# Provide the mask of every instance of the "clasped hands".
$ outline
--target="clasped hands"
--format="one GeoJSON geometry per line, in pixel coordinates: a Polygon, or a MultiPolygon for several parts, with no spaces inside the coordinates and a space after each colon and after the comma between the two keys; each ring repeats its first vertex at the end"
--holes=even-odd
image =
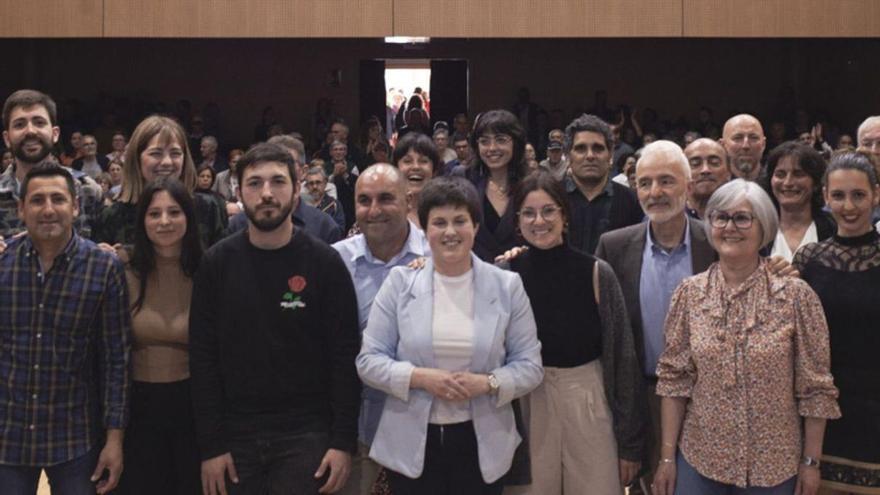
{"type": "Polygon", "coordinates": [[[411,388],[417,388],[425,390],[437,398],[449,401],[459,401],[468,400],[489,393],[491,389],[487,375],[473,373],[465,371],[453,372],[441,369],[425,368],[415,368],[413,372],[410,381],[411,388]]]}

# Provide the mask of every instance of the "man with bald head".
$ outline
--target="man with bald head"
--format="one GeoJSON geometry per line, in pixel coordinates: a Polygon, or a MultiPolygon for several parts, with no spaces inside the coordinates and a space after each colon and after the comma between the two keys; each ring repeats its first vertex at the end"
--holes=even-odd
{"type": "Polygon", "coordinates": [[[659,459],[660,425],[660,399],[656,395],[656,364],[664,347],[663,326],[673,292],[682,279],[706,270],[715,259],[715,254],[708,242],[702,223],[686,215],[685,208],[691,184],[691,166],[678,144],[661,139],[645,147],[636,166],[636,188],[640,204],[649,221],[605,233],[600,237],[596,255],[609,263],[617,274],[624,297],[636,344],[636,352],[642,365],[647,391],[652,442],[644,458],[648,473],[641,481],[646,494],[659,459]]]}
{"type": "MultiPolygon", "coordinates": [[[[374,297],[392,268],[409,264],[414,259],[430,255],[428,243],[422,231],[407,219],[408,206],[406,181],[397,168],[389,164],[380,163],[367,168],[357,179],[354,192],[356,221],[361,233],[331,245],[339,252],[353,280],[358,300],[360,331],[364,331],[374,297]]],[[[385,393],[363,385],[359,422],[359,450],[353,461],[351,479],[341,493],[352,495],[369,493],[378,473],[378,465],[368,457],[369,447],[375,434],[384,404],[385,393]]]]}
{"type": "Polygon", "coordinates": [[[730,170],[734,178],[742,178],[746,180],[755,181],[761,174],[762,158],[766,145],[766,138],[761,123],[754,116],[747,114],[740,114],[730,118],[723,127],[722,137],[720,141],[728,155],[730,170]]]}
{"type": "Polygon", "coordinates": [[[875,168],[880,169],[880,115],[868,117],[859,127],[857,133],[858,151],[865,153],[872,157],[875,168]]]}
{"type": "Polygon", "coordinates": [[[731,179],[731,175],[726,152],[719,142],[708,138],[698,138],[684,149],[684,153],[687,158],[691,171],[691,184],[688,197],[688,214],[699,219],[703,218],[706,205],[713,192],[731,179]]]}

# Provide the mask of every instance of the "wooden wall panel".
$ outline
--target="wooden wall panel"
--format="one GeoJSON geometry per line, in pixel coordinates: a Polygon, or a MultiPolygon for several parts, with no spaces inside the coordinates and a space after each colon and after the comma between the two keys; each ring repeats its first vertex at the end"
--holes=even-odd
{"type": "Polygon", "coordinates": [[[79,37],[101,37],[103,33],[102,29],[103,15],[103,0],[0,0],[0,38],[56,38],[79,37]]]}
{"type": "Polygon", "coordinates": [[[467,37],[475,38],[516,37],[677,37],[682,35],[681,0],[427,0],[394,0],[394,31],[397,36],[467,37]]]}
{"type": "Polygon", "coordinates": [[[684,37],[880,37],[880,1],[876,0],[683,0],[684,37]]]}
{"type": "Polygon", "coordinates": [[[380,37],[392,35],[392,0],[106,0],[105,37],[120,37],[264,38],[269,37],[380,37]]]}

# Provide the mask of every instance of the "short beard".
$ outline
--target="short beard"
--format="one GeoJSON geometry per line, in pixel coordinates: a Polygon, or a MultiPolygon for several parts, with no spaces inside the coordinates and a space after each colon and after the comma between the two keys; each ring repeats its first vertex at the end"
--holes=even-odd
{"type": "Polygon", "coordinates": [[[275,230],[285,222],[291,215],[293,208],[293,199],[289,203],[281,207],[281,212],[277,217],[263,218],[258,218],[258,212],[256,211],[256,207],[252,208],[245,203],[245,214],[253,226],[262,232],[270,232],[275,230]]]}
{"type": "Polygon", "coordinates": [[[27,139],[23,140],[12,147],[12,152],[17,161],[20,162],[30,164],[37,164],[44,160],[51,152],[52,145],[41,138],[37,137],[42,146],[41,152],[34,156],[29,156],[23,151],[24,143],[27,139]]]}
{"type": "Polygon", "coordinates": [[[747,177],[751,176],[760,165],[759,163],[755,163],[749,158],[739,158],[734,161],[734,166],[739,173],[743,176],[747,177]]]}

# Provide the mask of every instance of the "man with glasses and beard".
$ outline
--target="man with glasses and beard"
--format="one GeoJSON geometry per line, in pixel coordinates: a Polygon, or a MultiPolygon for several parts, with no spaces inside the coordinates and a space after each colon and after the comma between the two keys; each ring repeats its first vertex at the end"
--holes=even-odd
{"type": "MultiPolygon", "coordinates": [[[[57,125],[57,115],[56,104],[49,95],[31,89],[23,89],[15,92],[8,97],[3,107],[3,138],[6,145],[13,153],[14,161],[0,176],[0,240],[11,237],[26,230],[17,213],[20,186],[28,172],[37,164],[50,157],[51,150],[60,137],[60,129],[57,125]]],[[[91,226],[100,206],[102,191],[100,186],[81,172],[71,171],[79,204],[79,213],[75,221],[74,227],[79,235],[89,238],[91,234],[91,226]]]]}
{"type": "Polygon", "coordinates": [[[352,281],[339,253],[294,225],[291,219],[296,183],[295,161],[285,149],[272,144],[257,144],[241,158],[237,170],[248,228],[221,242],[206,254],[194,280],[190,325],[190,361],[196,429],[202,460],[202,481],[204,494],[247,494],[334,493],[345,485],[351,466],[351,454],[357,447],[360,383],[353,363],[359,350],[358,308],[352,281]]]}

